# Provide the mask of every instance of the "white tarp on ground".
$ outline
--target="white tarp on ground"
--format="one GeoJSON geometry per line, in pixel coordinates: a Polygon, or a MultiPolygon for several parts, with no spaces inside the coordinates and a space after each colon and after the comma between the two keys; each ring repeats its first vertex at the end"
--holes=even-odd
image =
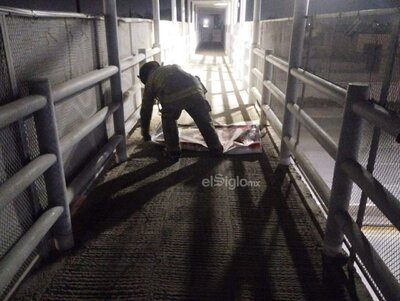
{"type": "MultiPolygon", "coordinates": [[[[260,133],[258,125],[252,122],[240,122],[242,123],[226,124],[221,124],[215,125],[216,131],[224,148],[224,153],[233,154],[242,154],[261,153],[262,149],[260,133]]],[[[182,148],[188,150],[203,151],[207,151],[207,146],[198,128],[194,125],[178,125],[179,133],[179,137],[182,148]]],[[[164,144],[164,138],[161,125],[161,122],[157,127],[155,132],[152,137],[152,141],[158,144],[164,144]]]]}

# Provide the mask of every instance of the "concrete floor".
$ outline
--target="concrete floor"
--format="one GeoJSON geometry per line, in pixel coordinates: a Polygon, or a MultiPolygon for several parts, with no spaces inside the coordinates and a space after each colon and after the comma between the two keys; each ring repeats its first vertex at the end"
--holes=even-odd
{"type": "MultiPolygon", "coordinates": [[[[211,157],[206,153],[185,152],[178,163],[172,164],[161,158],[161,147],[141,141],[140,130],[136,130],[129,139],[129,160],[111,169],[92,192],[73,220],[76,242],[75,249],[44,264],[42,268],[33,273],[15,295],[14,300],[247,300],[369,300],[363,288],[346,279],[341,268],[323,259],[321,255],[321,239],[286,168],[278,165],[278,158],[272,136],[268,133],[263,139],[264,153],[255,155],[211,157]],[[204,180],[220,175],[225,179],[221,186],[204,185],[204,180]],[[247,185],[233,185],[242,179],[246,180],[247,185]]],[[[240,82],[236,81],[225,58],[219,53],[197,54],[189,71],[200,76],[206,85],[216,121],[228,123],[245,120],[257,120],[258,116],[240,82]]],[[[188,123],[190,118],[184,115],[179,122],[188,123]]],[[[153,129],[160,119],[155,115],[153,129]]]]}

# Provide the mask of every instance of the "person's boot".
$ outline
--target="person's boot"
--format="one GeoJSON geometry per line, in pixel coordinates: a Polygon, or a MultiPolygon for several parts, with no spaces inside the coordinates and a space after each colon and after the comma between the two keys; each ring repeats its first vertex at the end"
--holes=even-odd
{"type": "Polygon", "coordinates": [[[164,158],[165,158],[173,162],[175,162],[179,161],[181,154],[181,152],[179,151],[168,151],[165,149],[164,148],[163,153],[164,158]]]}
{"type": "Polygon", "coordinates": [[[220,146],[213,148],[209,148],[209,151],[212,156],[218,157],[222,156],[224,150],[222,145],[218,145],[220,146]]]}

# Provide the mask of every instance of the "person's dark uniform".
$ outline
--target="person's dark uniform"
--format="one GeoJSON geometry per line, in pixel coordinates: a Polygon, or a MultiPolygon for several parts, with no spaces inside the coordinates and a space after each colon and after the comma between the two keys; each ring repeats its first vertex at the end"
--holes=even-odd
{"type": "Polygon", "coordinates": [[[186,110],[193,119],[200,131],[210,151],[215,154],[222,154],[223,148],[215,131],[210,114],[211,109],[205,97],[205,89],[199,79],[184,71],[177,65],[171,65],[161,66],[156,62],[148,62],[141,67],[139,76],[145,86],[141,110],[140,112],[141,118],[142,135],[145,140],[150,140],[149,127],[154,103],[157,98],[161,106],[162,126],[167,152],[171,157],[175,159],[179,158],[181,152],[180,148],[177,124],[177,120],[180,116],[182,110],[186,110]]]}

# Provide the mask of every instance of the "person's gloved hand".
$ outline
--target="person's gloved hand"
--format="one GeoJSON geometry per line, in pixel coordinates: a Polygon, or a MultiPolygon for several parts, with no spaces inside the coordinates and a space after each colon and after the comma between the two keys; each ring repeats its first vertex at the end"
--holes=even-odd
{"type": "Polygon", "coordinates": [[[142,136],[144,141],[150,141],[151,139],[151,137],[149,133],[147,132],[142,131],[142,136]]]}

